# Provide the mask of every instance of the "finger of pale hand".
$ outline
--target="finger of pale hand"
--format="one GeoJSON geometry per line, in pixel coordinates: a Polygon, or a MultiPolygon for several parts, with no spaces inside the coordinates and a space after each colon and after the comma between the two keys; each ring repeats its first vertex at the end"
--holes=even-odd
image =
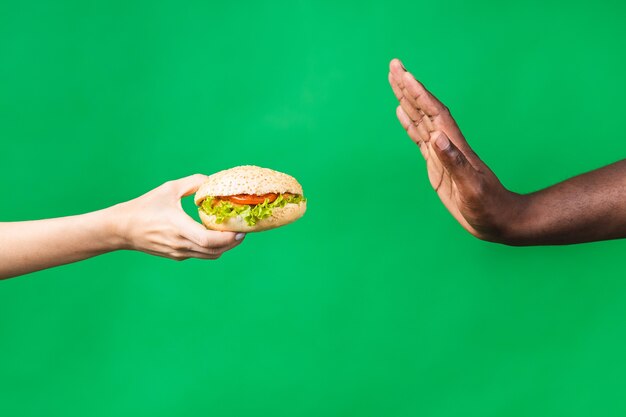
{"type": "Polygon", "coordinates": [[[242,243],[246,235],[245,233],[239,233],[224,231],[220,231],[206,230],[207,235],[209,240],[213,242],[214,247],[224,250],[229,250],[237,246],[242,243]]]}
{"type": "Polygon", "coordinates": [[[224,250],[223,248],[209,247],[200,246],[200,245],[182,236],[179,236],[171,242],[170,247],[171,250],[182,251],[191,251],[203,253],[209,255],[214,255],[223,252],[224,250]]]}
{"type": "Polygon", "coordinates": [[[232,246],[237,242],[235,238],[236,234],[232,232],[219,232],[206,229],[205,227],[191,218],[181,210],[180,216],[176,219],[176,225],[179,229],[179,234],[185,238],[204,248],[216,248],[232,246]]]}
{"type": "Polygon", "coordinates": [[[209,255],[199,252],[185,252],[184,254],[187,258],[187,259],[191,258],[209,260],[216,260],[220,258],[222,256],[223,252],[218,253],[220,254],[214,255],[209,255]]]}
{"type": "Polygon", "coordinates": [[[182,198],[192,194],[196,192],[201,185],[206,181],[208,177],[202,174],[195,174],[177,180],[171,181],[172,188],[178,198],[182,198]]]}
{"type": "Polygon", "coordinates": [[[206,239],[211,241],[210,246],[202,246],[196,243],[181,237],[184,241],[179,248],[209,254],[221,253],[232,249],[242,243],[245,237],[245,233],[236,234],[234,239],[229,239],[223,243],[214,241],[218,239],[225,234],[232,234],[229,232],[211,231],[207,230],[210,236],[206,239]],[[237,239],[237,235],[241,235],[239,239],[237,239]],[[215,246],[216,242],[220,246],[215,246]],[[217,239],[213,237],[217,235],[217,239]]]}
{"type": "Polygon", "coordinates": [[[222,252],[217,253],[213,254],[209,254],[204,252],[200,252],[187,250],[177,251],[171,253],[167,255],[167,257],[174,260],[181,261],[186,260],[191,258],[215,260],[221,257],[222,252]]]}

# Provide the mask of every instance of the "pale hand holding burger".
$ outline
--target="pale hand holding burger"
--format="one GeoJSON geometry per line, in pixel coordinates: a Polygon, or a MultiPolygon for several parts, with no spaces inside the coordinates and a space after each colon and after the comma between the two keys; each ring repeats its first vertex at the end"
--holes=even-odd
{"type": "Polygon", "coordinates": [[[294,178],[272,170],[255,167],[239,167],[217,173],[209,177],[199,174],[168,182],[135,199],[98,211],[69,217],[19,222],[0,222],[0,280],[60,265],[71,263],[116,250],[134,250],[182,261],[189,258],[217,259],[225,252],[240,244],[246,232],[266,230],[293,222],[304,214],[306,202],[302,194],[302,188],[294,178]],[[200,205],[200,215],[205,227],[187,215],[182,208],[181,199],[196,192],[196,203],[200,205]]]}
{"type": "Polygon", "coordinates": [[[102,210],[74,216],[30,221],[10,222],[0,222],[0,280],[60,265],[71,263],[116,250],[134,250],[178,260],[190,258],[216,259],[222,254],[238,245],[244,235],[230,232],[219,232],[208,230],[184,212],[181,205],[181,198],[193,194],[208,177],[199,174],[168,182],[135,199],[102,210]]]}

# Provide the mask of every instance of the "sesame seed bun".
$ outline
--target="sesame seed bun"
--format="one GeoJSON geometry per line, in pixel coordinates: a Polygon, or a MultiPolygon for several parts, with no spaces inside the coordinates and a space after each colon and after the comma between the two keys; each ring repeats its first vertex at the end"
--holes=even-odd
{"type": "MultiPolygon", "coordinates": [[[[207,197],[219,197],[243,194],[254,195],[262,195],[271,193],[303,195],[303,189],[296,179],[286,174],[270,169],[253,166],[240,166],[221,171],[209,176],[207,180],[197,191],[194,198],[195,204],[200,206],[207,197]]],[[[243,217],[239,216],[232,217],[218,224],[214,215],[209,215],[200,208],[199,213],[201,221],[208,229],[221,231],[244,232],[257,232],[279,227],[293,222],[303,216],[306,210],[306,200],[296,204],[290,203],[282,207],[273,208],[271,217],[258,220],[254,226],[249,226],[243,217]]]]}

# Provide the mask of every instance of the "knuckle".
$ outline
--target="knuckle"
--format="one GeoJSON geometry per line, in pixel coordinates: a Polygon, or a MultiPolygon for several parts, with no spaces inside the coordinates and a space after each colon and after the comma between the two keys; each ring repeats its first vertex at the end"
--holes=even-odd
{"type": "Polygon", "coordinates": [[[468,205],[470,205],[473,209],[478,211],[482,211],[482,206],[483,198],[485,194],[485,188],[483,183],[480,181],[472,186],[467,188],[465,191],[464,199],[468,205]]]}
{"type": "Polygon", "coordinates": [[[455,150],[452,155],[452,159],[455,165],[463,167],[467,164],[467,160],[465,158],[459,151],[455,150]]]}
{"type": "Polygon", "coordinates": [[[486,194],[487,190],[487,186],[485,182],[481,179],[480,179],[476,182],[475,189],[475,193],[478,197],[482,197],[486,194]]]}
{"type": "Polygon", "coordinates": [[[202,237],[199,242],[202,247],[207,248],[211,248],[215,246],[214,243],[213,239],[208,235],[206,235],[202,237]]]}
{"type": "Polygon", "coordinates": [[[202,181],[206,179],[207,177],[206,175],[198,173],[192,175],[192,178],[197,181],[202,181]]]}
{"type": "Polygon", "coordinates": [[[160,188],[165,191],[169,192],[174,190],[175,189],[175,185],[174,181],[170,180],[163,183],[160,188]]]}
{"type": "Polygon", "coordinates": [[[178,250],[176,251],[190,250],[191,248],[190,244],[186,243],[188,242],[180,241],[182,242],[176,242],[172,245],[173,249],[178,250]]]}
{"type": "Polygon", "coordinates": [[[224,251],[223,249],[213,248],[214,249],[209,249],[208,252],[210,256],[221,256],[221,255],[224,251]]]}
{"type": "Polygon", "coordinates": [[[179,262],[187,259],[189,258],[185,255],[177,251],[175,251],[170,253],[170,258],[174,260],[179,262]]]}

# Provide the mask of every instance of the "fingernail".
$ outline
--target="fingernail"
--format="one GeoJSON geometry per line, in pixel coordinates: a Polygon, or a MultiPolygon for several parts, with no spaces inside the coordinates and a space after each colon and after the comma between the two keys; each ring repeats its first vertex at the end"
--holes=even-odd
{"type": "Polygon", "coordinates": [[[450,143],[447,137],[442,133],[437,137],[437,138],[435,142],[438,148],[443,151],[447,149],[450,145],[450,143]]]}
{"type": "Polygon", "coordinates": [[[407,71],[403,64],[401,62],[401,65],[402,69],[406,72],[407,71]]]}
{"type": "Polygon", "coordinates": [[[244,233],[237,233],[235,237],[235,240],[239,241],[243,239],[244,238],[246,234],[244,233]]]}

